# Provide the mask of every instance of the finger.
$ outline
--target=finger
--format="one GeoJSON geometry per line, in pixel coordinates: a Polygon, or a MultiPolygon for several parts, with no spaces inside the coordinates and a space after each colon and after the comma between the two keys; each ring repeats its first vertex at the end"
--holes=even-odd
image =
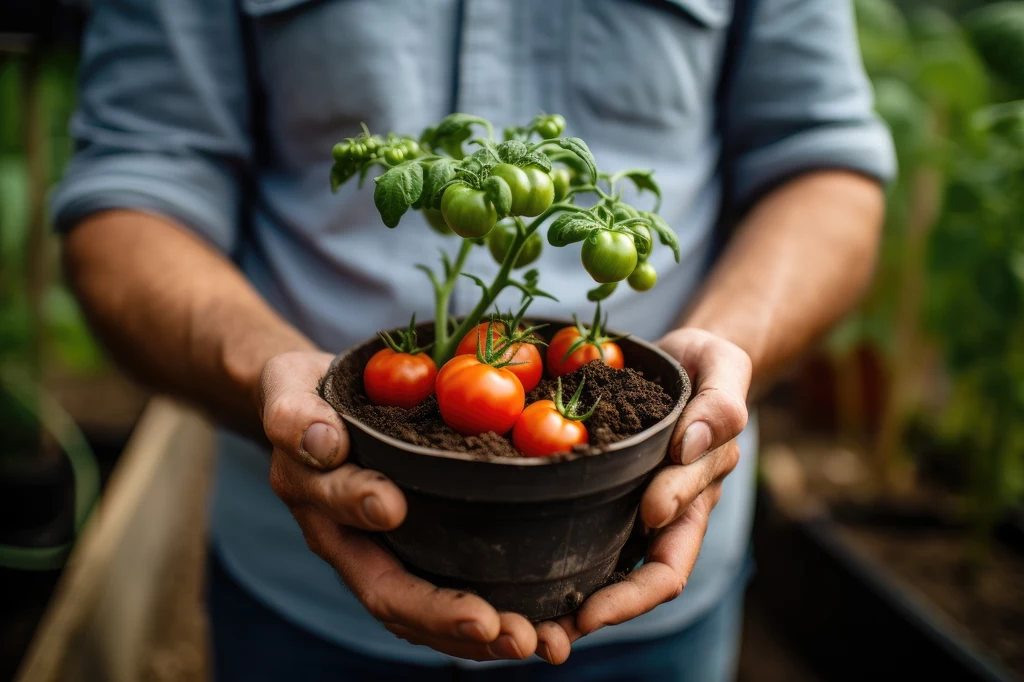
{"type": "MultiPolygon", "coordinates": [[[[678,520],[660,531],[652,542],[651,550],[645,563],[622,581],[598,591],[584,602],[576,616],[576,623],[583,634],[590,634],[604,626],[621,623],[648,612],[664,602],[674,599],[681,594],[697,559],[706,529],[711,506],[702,499],[704,492],[678,520]]],[[[708,488],[709,498],[716,494],[715,488],[720,488],[720,482],[708,488]]]]}
{"type": "Polygon", "coordinates": [[[721,479],[735,468],[739,460],[740,450],[736,441],[731,441],[691,464],[670,466],[660,471],[645,490],[640,507],[640,516],[643,523],[650,528],[661,528],[676,520],[689,506],[698,497],[714,482],[721,479]]]}
{"type": "Polygon", "coordinates": [[[536,629],[526,618],[518,614],[504,612],[500,614],[500,622],[501,633],[489,646],[492,653],[498,658],[510,660],[521,660],[534,654],[536,650],[538,641],[536,629]]]}
{"type": "Polygon", "coordinates": [[[540,658],[554,665],[560,665],[568,659],[571,648],[569,636],[565,629],[556,621],[546,621],[536,625],[536,633],[538,641],[536,653],[540,658]]]}
{"type": "Polygon", "coordinates": [[[348,455],[349,441],[347,432],[341,419],[332,406],[320,398],[318,391],[319,384],[329,367],[333,357],[325,353],[296,352],[279,355],[266,364],[260,379],[261,401],[261,415],[266,435],[273,445],[298,461],[319,469],[328,469],[339,465],[348,455]]]}
{"type": "Polygon", "coordinates": [[[418,629],[412,628],[399,623],[384,623],[386,629],[396,636],[415,645],[425,646],[447,655],[470,660],[481,661],[498,660],[487,644],[483,643],[431,636],[418,629]]]}
{"type": "Polygon", "coordinates": [[[275,449],[271,462],[270,483],[275,493],[289,506],[312,505],[338,523],[374,531],[388,530],[398,527],[404,520],[407,510],[406,500],[400,489],[382,474],[347,463],[332,471],[320,472],[293,460],[279,449],[275,449]]]}
{"type": "Polygon", "coordinates": [[[751,376],[751,362],[749,356],[737,346],[712,335],[698,332],[667,336],[663,344],[682,364],[692,379],[694,394],[684,409],[674,431],[670,447],[670,456],[678,463],[687,464],[736,437],[746,425],[748,416],[746,402],[751,376]]]}

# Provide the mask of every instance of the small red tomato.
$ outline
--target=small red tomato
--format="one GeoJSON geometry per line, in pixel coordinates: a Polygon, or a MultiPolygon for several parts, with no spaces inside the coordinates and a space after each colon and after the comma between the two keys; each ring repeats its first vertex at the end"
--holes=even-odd
{"type": "Polygon", "coordinates": [[[375,405],[395,406],[409,409],[417,405],[434,393],[435,379],[438,372],[435,363],[429,355],[422,353],[413,354],[395,351],[390,348],[384,348],[372,356],[364,370],[363,377],[365,393],[375,405]]]}
{"type": "Polygon", "coordinates": [[[511,429],[522,412],[525,402],[525,393],[520,381],[508,368],[498,368],[482,363],[473,355],[460,355],[447,362],[438,373],[436,379],[436,389],[438,405],[443,419],[451,428],[465,435],[475,435],[492,431],[503,435],[511,429]]]}
{"type": "Polygon", "coordinates": [[[517,421],[513,430],[513,444],[526,457],[541,457],[563,452],[570,452],[574,446],[589,444],[588,431],[583,423],[568,419],[559,412],[553,400],[543,400],[534,403],[525,408],[517,421]]]}
{"type": "MultiPolygon", "coordinates": [[[[528,343],[516,343],[502,354],[502,361],[513,363],[506,366],[521,382],[526,393],[532,391],[540,382],[543,372],[543,364],[540,352],[535,345],[528,343]]],[[[457,347],[455,355],[475,355],[481,342],[485,337],[489,322],[480,324],[463,338],[457,347]]],[[[497,323],[492,326],[492,337],[496,344],[500,342],[504,334],[504,324],[497,323]]]]}
{"type": "Polygon", "coordinates": [[[547,364],[548,370],[552,377],[557,377],[574,371],[580,367],[594,360],[602,360],[606,365],[618,369],[624,368],[624,358],[620,347],[615,343],[609,340],[596,339],[587,341],[579,345],[577,349],[566,355],[572,346],[578,342],[582,335],[577,327],[567,327],[558,331],[552,339],[547,350],[547,364]]]}

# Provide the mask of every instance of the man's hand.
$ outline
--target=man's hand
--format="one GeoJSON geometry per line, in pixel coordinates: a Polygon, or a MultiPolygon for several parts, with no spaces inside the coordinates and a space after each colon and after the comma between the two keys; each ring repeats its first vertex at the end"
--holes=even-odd
{"type": "Polygon", "coordinates": [[[693,383],[693,393],[677,424],[670,443],[669,455],[674,464],[661,469],[648,487],[641,502],[640,519],[651,531],[652,537],[643,565],[623,581],[600,590],[585,601],[576,615],[575,625],[582,636],[605,626],[630,620],[681,594],[697,559],[711,512],[719,500],[724,479],[738,464],[739,452],[735,439],[747,423],[746,399],[751,379],[751,360],[739,346],[699,329],[685,328],[667,334],[658,344],[682,364],[693,383]]]}
{"type": "MultiPolygon", "coordinates": [[[[523,659],[535,653],[554,664],[563,663],[569,655],[570,637],[562,626],[549,621],[535,626],[520,615],[497,612],[490,604],[476,596],[437,587],[406,572],[397,559],[365,532],[390,530],[402,524],[407,510],[405,498],[399,488],[381,474],[348,462],[349,440],[344,424],[333,408],[319,397],[317,388],[333,357],[325,353],[297,352],[275,356],[264,368],[260,381],[263,425],[273,447],[270,478],[275,493],[289,506],[310,549],[333,567],[366,609],[396,636],[454,656],[478,660],[523,659]]],[[[570,618],[563,626],[574,633],[570,618]]]]}

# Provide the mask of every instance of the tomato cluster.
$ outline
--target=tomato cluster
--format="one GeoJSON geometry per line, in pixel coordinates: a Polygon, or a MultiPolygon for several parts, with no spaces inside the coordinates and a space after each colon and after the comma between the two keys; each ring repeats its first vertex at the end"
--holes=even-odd
{"type": "Polygon", "coordinates": [[[539,384],[544,373],[545,363],[537,346],[543,343],[534,333],[537,327],[525,327],[519,322],[524,309],[516,316],[500,317],[478,325],[462,338],[453,357],[438,370],[425,348],[417,348],[413,324],[395,340],[383,333],[386,347],[374,355],[367,364],[363,374],[365,392],[374,404],[413,408],[431,395],[435,395],[442,418],[453,429],[465,435],[475,435],[491,431],[501,434],[511,433],[513,443],[524,456],[535,457],[570,451],[574,446],[588,443],[587,430],[583,423],[593,412],[596,402],[585,414],[578,411],[582,382],[568,403],[562,402],[560,377],[591,361],[598,360],[618,369],[624,368],[622,351],[614,339],[604,335],[599,309],[594,324],[588,329],[578,324],[558,330],[548,347],[546,364],[549,375],[558,379],[558,388],[552,400],[540,400],[526,407],[525,396],[539,384]]]}

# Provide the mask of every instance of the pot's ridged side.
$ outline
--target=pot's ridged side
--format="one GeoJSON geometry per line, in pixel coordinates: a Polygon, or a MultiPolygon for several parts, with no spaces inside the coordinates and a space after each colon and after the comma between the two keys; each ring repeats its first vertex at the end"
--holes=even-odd
{"type": "MultiPolygon", "coordinates": [[[[384,473],[403,489],[409,502],[407,519],[401,527],[385,535],[387,542],[411,570],[441,585],[477,592],[499,609],[519,612],[532,619],[547,619],[573,611],[581,600],[606,583],[630,534],[644,486],[652,470],[664,459],[672,428],[690,394],[690,382],[680,366],[665,353],[646,343],[629,337],[621,342],[628,366],[641,370],[646,377],[661,384],[677,402],[671,414],[652,428],[591,455],[560,458],[478,460],[463,454],[430,450],[390,438],[343,414],[351,434],[354,461],[384,473]]],[[[335,363],[365,361],[380,343],[373,339],[339,356],[335,363]]],[[[336,406],[329,375],[322,386],[323,397],[336,406]]],[[[429,336],[430,323],[423,325],[422,336],[429,336]]],[[[566,323],[550,321],[553,329],[566,323]]]]}

